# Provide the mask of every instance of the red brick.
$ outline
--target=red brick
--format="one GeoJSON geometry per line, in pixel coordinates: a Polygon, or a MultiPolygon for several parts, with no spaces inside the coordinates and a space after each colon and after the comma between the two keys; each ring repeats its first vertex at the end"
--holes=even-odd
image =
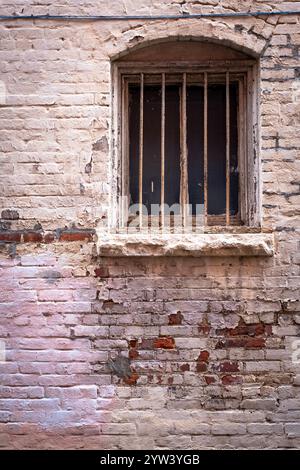
{"type": "Polygon", "coordinates": [[[199,333],[203,334],[207,336],[209,333],[211,329],[210,325],[209,324],[207,319],[206,318],[198,325],[198,329],[199,333]]]}
{"type": "Polygon", "coordinates": [[[132,372],[132,374],[128,377],[123,379],[124,383],[128,385],[136,385],[137,379],[138,381],[139,376],[136,372],[132,372]]]}
{"type": "Polygon", "coordinates": [[[180,325],[182,324],[183,316],[179,310],[178,312],[174,314],[170,314],[168,318],[170,320],[168,321],[169,325],[180,325]]]}
{"type": "Polygon", "coordinates": [[[105,278],[109,277],[109,271],[107,267],[97,267],[99,268],[95,268],[94,273],[95,273],[95,277],[105,278]]]}
{"type": "Polygon", "coordinates": [[[215,347],[217,348],[215,349],[232,348],[243,348],[245,345],[245,340],[242,338],[227,338],[225,339],[220,339],[217,343],[215,347]]]}
{"type": "Polygon", "coordinates": [[[242,377],[240,376],[225,375],[221,378],[223,386],[224,385],[232,385],[241,384],[242,382],[242,377]]]}
{"type": "Polygon", "coordinates": [[[265,338],[261,337],[257,338],[247,337],[230,337],[228,338],[222,339],[218,341],[216,345],[216,349],[237,348],[256,349],[263,348],[265,345],[265,338]]]}
{"type": "Polygon", "coordinates": [[[221,334],[225,336],[259,336],[265,334],[271,334],[270,329],[266,327],[268,326],[262,323],[250,324],[251,325],[245,324],[243,320],[240,320],[239,324],[237,327],[233,328],[227,328],[219,330],[217,330],[217,334],[221,334]]]}
{"type": "Polygon", "coordinates": [[[23,235],[23,241],[26,243],[39,243],[43,241],[43,236],[41,232],[33,231],[25,231],[23,235]]]}
{"type": "Polygon", "coordinates": [[[170,337],[159,337],[154,340],[154,348],[170,349],[174,349],[175,347],[175,342],[174,338],[170,337]]]}
{"type": "Polygon", "coordinates": [[[43,242],[46,243],[51,243],[55,240],[55,236],[54,233],[50,232],[48,234],[47,232],[44,236],[43,242]]]}
{"type": "Polygon", "coordinates": [[[139,354],[137,350],[135,349],[130,349],[129,354],[129,358],[133,360],[138,358],[139,354]]]}
{"type": "Polygon", "coordinates": [[[207,370],[207,364],[206,362],[198,361],[197,362],[196,367],[196,371],[199,372],[206,372],[207,370]]]}
{"type": "Polygon", "coordinates": [[[180,367],[180,369],[182,372],[189,371],[190,369],[190,365],[188,364],[182,364],[180,367]]]}
{"type": "Polygon", "coordinates": [[[216,382],[216,379],[212,376],[204,376],[205,382],[206,380],[207,385],[209,385],[216,382]]]}
{"type": "Polygon", "coordinates": [[[21,232],[15,231],[1,231],[0,234],[0,241],[5,242],[17,242],[17,243],[21,241],[21,232]]]}
{"type": "Polygon", "coordinates": [[[265,346],[265,339],[263,338],[248,338],[246,342],[246,349],[253,349],[258,348],[256,349],[264,348],[265,346]]]}
{"type": "Polygon", "coordinates": [[[226,361],[221,363],[220,362],[219,369],[222,372],[237,372],[239,371],[239,367],[237,361],[226,361]]]}
{"type": "Polygon", "coordinates": [[[208,362],[209,357],[210,355],[208,351],[204,350],[202,352],[201,350],[199,357],[198,356],[198,361],[208,362]]]}
{"type": "Polygon", "coordinates": [[[77,230],[79,231],[73,230],[71,231],[62,231],[59,236],[59,240],[62,241],[71,241],[69,242],[76,241],[83,241],[87,240],[88,241],[92,241],[93,237],[93,233],[91,231],[77,230]]]}

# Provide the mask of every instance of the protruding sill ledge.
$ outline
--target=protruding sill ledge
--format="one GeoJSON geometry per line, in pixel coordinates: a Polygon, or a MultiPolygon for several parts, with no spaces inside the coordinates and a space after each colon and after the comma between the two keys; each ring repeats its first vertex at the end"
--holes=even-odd
{"type": "Polygon", "coordinates": [[[152,256],[190,256],[194,257],[205,256],[272,256],[274,253],[274,239],[273,234],[267,233],[251,233],[235,234],[231,233],[213,234],[179,234],[159,235],[138,233],[132,234],[98,234],[97,251],[100,256],[105,257],[125,257],[129,256],[133,257],[152,256]]]}

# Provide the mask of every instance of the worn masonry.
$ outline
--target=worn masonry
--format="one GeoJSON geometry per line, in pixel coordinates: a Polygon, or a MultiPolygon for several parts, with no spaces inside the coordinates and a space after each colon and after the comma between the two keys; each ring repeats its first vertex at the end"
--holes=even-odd
{"type": "MultiPolygon", "coordinates": [[[[94,21],[10,20],[0,21],[0,306],[0,449],[135,449],[300,448],[300,248],[299,244],[300,128],[300,14],[253,17],[101,22],[94,21]],[[182,247],[154,252],[151,243],[144,245],[144,256],[135,256],[128,247],[114,245],[115,252],[109,257],[109,239],[101,249],[101,231],[114,212],[115,171],[114,108],[112,64],[129,52],[156,43],[182,40],[219,43],[249,55],[257,62],[257,158],[259,162],[257,192],[260,222],[247,246],[232,234],[227,248],[221,232],[214,248],[208,236],[192,257],[182,247]]],[[[26,6],[2,0],[0,14],[44,14],[77,15],[110,14],[177,14],[300,9],[300,2],[214,0],[190,1],[97,2],[97,7],[88,2],[26,2],[26,6]]]]}

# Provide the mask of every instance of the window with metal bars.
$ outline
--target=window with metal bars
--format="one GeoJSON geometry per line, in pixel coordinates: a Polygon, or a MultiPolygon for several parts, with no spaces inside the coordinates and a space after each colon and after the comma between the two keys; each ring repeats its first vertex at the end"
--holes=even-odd
{"type": "Polygon", "coordinates": [[[163,229],[169,215],[183,226],[189,225],[194,226],[200,221],[204,227],[228,227],[240,225],[253,225],[255,205],[253,199],[255,179],[253,163],[249,165],[249,154],[253,149],[249,129],[253,124],[252,119],[253,107],[248,105],[253,93],[252,64],[247,60],[224,61],[213,63],[179,63],[161,66],[141,63],[122,64],[119,70],[121,97],[120,118],[122,158],[121,191],[122,198],[121,226],[135,218],[140,229],[153,225],[163,229]],[[177,211],[171,212],[176,205],[177,211]]]}

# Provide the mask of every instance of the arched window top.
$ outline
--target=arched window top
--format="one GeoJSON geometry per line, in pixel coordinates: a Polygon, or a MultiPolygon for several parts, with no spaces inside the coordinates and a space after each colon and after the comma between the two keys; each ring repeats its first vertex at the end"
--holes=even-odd
{"type": "Polygon", "coordinates": [[[119,57],[118,62],[175,62],[221,61],[228,60],[232,61],[237,60],[254,60],[251,56],[243,52],[227,46],[218,43],[199,41],[177,40],[179,41],[169,41],[152,44],[134,49],[119,57]]]}

